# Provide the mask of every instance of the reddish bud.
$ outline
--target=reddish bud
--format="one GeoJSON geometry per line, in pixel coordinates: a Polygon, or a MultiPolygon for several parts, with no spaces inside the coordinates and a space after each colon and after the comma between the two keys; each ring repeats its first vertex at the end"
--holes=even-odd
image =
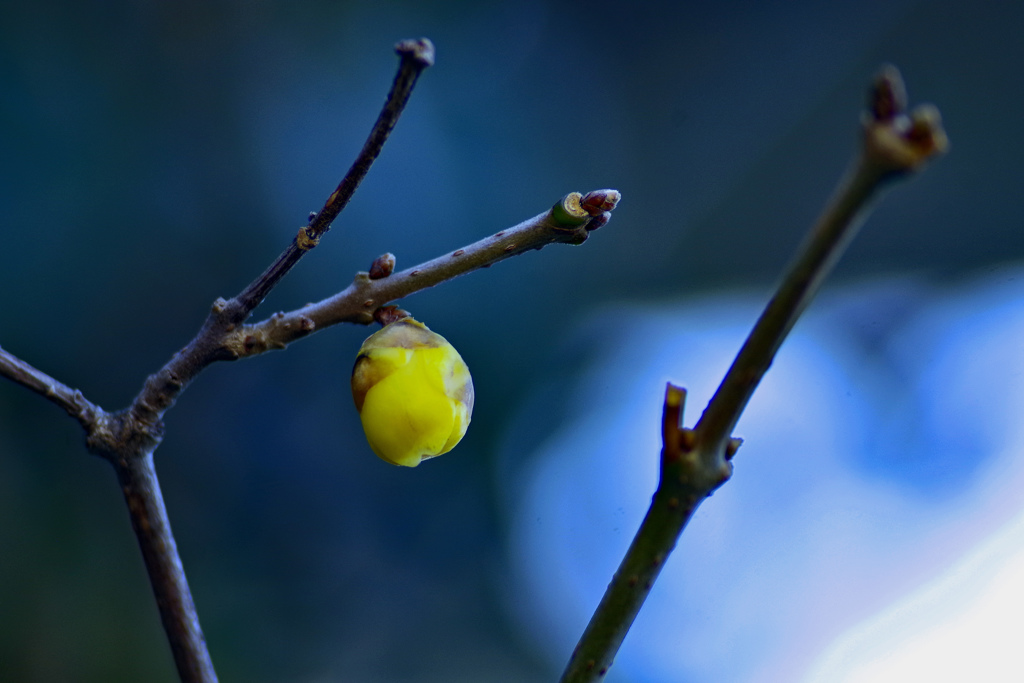
{"type": "Polygon", "coordinates": [[[889,121],[905,112],[907,105],[907,96],[905,86],[898,70],[893,65],[885,65],[876,77],[870,92],[868,105],[871,116],[877,121],[889,121]]]}
{"type": "Polygon", "coordinates": [[[598,229],[607,224],[611,217],[611,212],[606,211],[594,217],[584,226],[587,231],[593,231],[598,229]]]}
{"type": "Polygon", "coordinates": [[[396,264],[396,259],[394,255],[390,253],[385,253],[373,261],[369,271],[369,278],[372,280],[382,279],[392,274],[396,264]]]}
{"type": "Polygon", "coordinates": [[[374,320],[384,327],[389,324],[404,318],[410,317],[410,313],[394,305],[379,307],[373,314],[374,320]]]}
{"type": "Polygon", "coordinates": [[[599,216],[601,213],[613,210],[621,198],[621,194],[617,191],[612,189],[604,189],[590,192],[583,197],[581,201],[581,208],[591,216],[599,216]]]}

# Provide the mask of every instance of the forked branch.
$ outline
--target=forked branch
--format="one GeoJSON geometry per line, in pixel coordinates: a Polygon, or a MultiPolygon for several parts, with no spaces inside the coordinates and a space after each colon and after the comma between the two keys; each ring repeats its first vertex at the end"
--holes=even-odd
{"type": "Polygon", "coordinates": [[[740,444],[730,433],[787,335],[861,225],[879,192],[892,180],[920,169],[925,162],[946,150],[947,142],[937,110],[923,105],[907,115],[903,82],[894,66],[883,67],[870,92],[868,109],[863,120],[863,144],[856,162],[843,179],[736,358],[693,431],[681,427],[685,391],[668,384],[663,413],[663,444],[659,485],[642,524],[571,657],[561,680],[567,682],[597,681],[606,674],[622,642],[684,528],[701,502],[732,475],[732,458],[740,444]]]}
{"type": "Polygon", "coordinates": [[[375,261],[370,273],[358,273],[353,284],[339,294],[289,314],[278,314],[256,325],[243,325],[252,312],[304,254],[316,246],[364,178],[395,124],[421,71],[433,63],[434,53],[430,40],[400,42],[395,48],[402,59],[387,101],[360,154],[322,209],[311,217],[282,254],[239,295],[229,300],[218,299],[194,339],[148,379],[130,407],[112,414],[86,400],[84,396],[0,348],[0,374],[55,402],[84,426],[88,450],[108,460],[115,468],[154,591],[181,681],[211,683],[217,680],[176,547],[153,464],[153,454],[163,437],[163,416],[193,379],[211,363],[255,355],[341,322],[368,323],[385,311],[384,304],[419,290],[504,259],[555,242],[578,244],[607,222],[620,194],[613,190],[569,194],[547,212],[483,240],[393,276],[394,258],[388,255],[375,261]]]}

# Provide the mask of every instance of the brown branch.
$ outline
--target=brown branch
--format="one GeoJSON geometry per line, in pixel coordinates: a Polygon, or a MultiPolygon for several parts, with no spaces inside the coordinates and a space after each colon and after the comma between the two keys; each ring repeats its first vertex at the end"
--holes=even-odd
{"type": "Polygon", "coordinates": [[[865,115],[862,153],[850,172],[845,176],[790,267],[785,278],[759,319],[695,428],[702,441],[721,443],[727,438],[785,338],[863,223],[880,191],[889,181],[917,170],[931,157],[946,150],[947,142],[937,110],[927,105],[918,108],[908,116],[904,112],[906,106],[904,85],[896,67],[888,66],[881,71],[870,94],[871,109],[865,115]]]}
{"type": "Polygon", "coordinates": [[[278,313],[258,323],[240,326],[225,338],[224,344],[233,357],[242,358],[285,347],[291,342],[338,323],[371,324],[376,311],[390,302],[480,268],[484,268],[510,257],[554,243],[581,244],[595,228],[606,223],[620,196],[616,190],[600,190],[589,193],[584,197],[577,193],[568,194],[549,211],[472,244],[406,270],[387,275],[382,260],[394,269],[394,257],[388,254],[379,258],[369,272],[359,272],[350,286],[336,295],[288,313],[278,313]],[[602,206],[595,211],[582,205],[582,200],[600,198],[602,206]]]}
{"type": "Polygon", "coordinates": [[[785,338],[863,222],[875,198],[888,181],[920,169],[924,163],[946,149],[946,139],[936,109],[924,106],[906,115],[904,88],[897,70],[885,66],[871,90],[861,152],[852,170],[842,181],[735,360],[693,431],[680,426],[685,391],[671,385],[667,387],[663,420],[663,446],[659,484],[650,507],[632,543],[570,659],[561,681],[575,683],[603,678],[677,540],[700,503],[732,475],[731,460],[740,442],[730,437],[733,428],[785,338]]]}
{"type": "Polygon", "coordinates": [[[384,106],[363,148],[335,191],[328,197],[323,208],[311,219],[310,224],[300,229],[295,239],[267,270],[231,300],[217,299],[200,330],[189,344],[175,355],[160,371],[149,377],[130,408],[134,420],[143,425],[156,423],[198,373],[215,361],[233,359],[222,343],[223,338],[236,329],[303,255],[317,245],[321,236],[329,230],[332,222],[347,204],[379,153],[402,112],[420,73],[434,62],[434,48],[430,41],[424,38],[400,42],[395,49],[401,58],[397,74],[384,106]]]}
{"type": "Polygon", "coordinates": [[[308,225],[301,228],[292,243],[268,268],[227,306],[226,315],[236,324],[243,322],[248,316],[306,252],[316,247],[321,237],[330,230],[332,223],[348,203],[376,159],[403,111],[419,76],[425,68],[433,65],[435,55],[433,43],[425,38],[417,40],[406,40],[396,44],[395,49],[401,58],[399,69],[384,106],[359,155],[320,211],[311,217],[308,225]]]}
{"type": "Polygon", "coordinates": [[[195,337],[147,380],[130,407],[112,414],[86,401],[84,397],[0,349],[0,373],[50,399],[75,416],[86,429],[88,450],[114,464],[182,682],[213,683],[216,678],[177,550],[153,465],[153,454],[163,437],[163,415],[201,371],[214,362],[248,356],[272,348],[282,348],[286,343],[339,322],[369,323],[375,316],[385,317],[384,304],[459,275],[554,242],[580,244],[594,231],[607,223],[620,195],[612,189],[566,196],[549,211],[512,228],[407,271],[393,274],[394,258],[388,254],[375,261],[370,273],[358,273],[352,286],[335,296],[289,315],[279,314],[257,325],[242,325],[252,311],[306,252],[315,247],[359,185],[394,126],[421,71],[433,62],[433,47],[427,39],[401,42],[396,48],[402,61],[384,108],[358,158],[323,207],[270,267],[232,300],[218,299],[195,337]]]}
{"type": "Polygon", "coordinates": [[[41,395],[62,408],[71,416],[77,419],[87,431],[91,429],[102,410],[86,399],[79,390],[72,389],[5,350],[0,347],[0,375],[5,377],[41,395]]]}
{"type": "Polygon", "coordinates": [[[401,59],[397,74],[382,111],[360,154],[325,204],[270,267],[239,294],[229,301],[219,299],[192,341],[155,374],[150,376],[130,407],[116,413],[107,413],[73,390],[0,349],[0,374],[52,400],[77,419],[86,430],[88,450],[114,464],[181,680],[186,683],[213,683],[217,681],[175,543],[153,464],[153,453],[163,437],[162,416],[197,374],[214,361],[232,358],[222,343],[226,335],[246,320],[253,310],[309,249],[313,249],[347,203],[368,171],[401,114],[420,73],[433,62],[434,52],[429,39],[401,42],[395,47],[401,59]]]}
{"type": "Polygon", "coordinates": [[[127,413],[110,414],[86,399],[80,391],[72,389],[0,348],[0,374],[51,400],[77,419],[86,431],[88,448],[91,452],[108,460],[115,468],[143,556],[181,681],[211,683],[216,679],[172,533],[153,465],[152,452],[160,440],[144,432],[135,432],[136,427],[126,422],[127,413]]]}
{"type": "Polygon", "coordinates": [[[134,532],[137,537],[181,682],[214,683],[217,678],[199,622],[198,616],[179,556],[153,463],[152,451],[141,455],[135,454],[113,461],[130,516],[134,532]]]}

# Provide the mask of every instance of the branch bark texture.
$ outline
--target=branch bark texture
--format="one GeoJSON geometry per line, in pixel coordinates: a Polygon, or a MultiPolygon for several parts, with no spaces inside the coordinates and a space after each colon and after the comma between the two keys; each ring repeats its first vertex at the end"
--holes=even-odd
{"type": "Polygon", "coordinates": [[[256,324],[239,326],[223,339],[224,350],[233,358],[242,358],[285,347],[291,342],[338,323],[371,324],[376,311],[390,302],[481,268],[485,268],[508,258],[555,243],[582,244],[593,230],[606,224],[621,195],[616,190],[595,190],[584,196],[574,192],[565,196],[548,211],[469,245],[397,273],[382,275],[373,272],[383,258],[388,257],[389,269],[394,269],[394,257],[389,253],[376,260],[370,272],[359,272],[345,290],[321,301],[287,313],[278,313],[256,324]],[[601,200],[601,209],[587,208],[583,200],[601,200]]]}
{"type": "Polygon", "coordinates": [[[313,249],[348,202],[373,163],[397,121],[421,72],[434,61],[434,48],[428,39],[403,41],[395,47],[401,63],[383,109],[357,159],[318,213],[312,215],[281,255],[234,299],[217,299],[195,337],[157,372],[149,376],[130,407],[111,414],[87,400],[84,396],[0,348],[0,374],[45,397],[76,418],[85,430],[88,450],[113,464],[148,572],[180,678],[185,683],[213,683],[217,680],[171,529],[154,466],[153,455],[163,436],[163,415],[199,373],[214,362],[257,355],[341,322],[369,323],[389,312],[383,309],[386,303],[468,272],[555,242],[582,244],[591,232],[607,223],[620,194],[613,190],[568,194],[549,211],[478,242],[402,272],[394,273],[394,257],[389,254],[376,259],[370,273],[359,273],[346,291],[288,314],[279,313],[256,325],[244,324],[253,311],[305,253],[313,249]]]}
{"type": "Polygon", "coordinates": [[[923,105],[907,115],[905,89],[896,68],[884,66],[870,90],[868,109],[863,118],[863,141],[861,151],[848,174],[843,178],[782,281],[693,430],[680,427],[686,391],[670,384],[667,388],[663,412],[663,442],[659,485],[643,522],[570,659],[561,679],[564,683],[600,680],[605,674],[677,540],[700,503],[732,476],[731,460],[741,443],[730,434],[785,338],[856,233],[882,189],[893,179],[906,176],[946,149],[947,141],[936,109],[923,105]]]}

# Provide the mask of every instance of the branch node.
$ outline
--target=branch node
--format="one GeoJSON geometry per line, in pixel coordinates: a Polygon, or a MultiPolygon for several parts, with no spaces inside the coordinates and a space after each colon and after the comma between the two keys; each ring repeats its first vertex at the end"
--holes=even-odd
{"type": "Polygon", "coordinates": [[[906,115],[902,83],[895,68],[886,66],[873,85],[864,122],[864,145],[853,172],[846,175],[730,367],[693,431],[680,428],[684,390],[667,384],[662,421],[663,447],[660,483],[647,514],[570,659],[561,679],[564,683],[595,681],[592,670],[598,661],[602,669],[610,665],[647,595],[624,589],[622,578],[637,572],[646,590],[653,584],[663,559],[673,548],[700,503],[732,476],[731,460],[741,441],[731,437],[732,430],[782,343],[854,235],[874,197],[888,179],[916,170],[927,160],[946,149],[947,141],[936,110],[924,106],[906,115]],[[677,497],[683,511],[668,514],[661,502],[677,497]],[[682,451],[692,443],[693,451],[682,451]]]}
{"type": "Polygon", "coordinates": [[[572,231],[590,220],[590,214],[581,206],[582,195],[576,191],[566,195],[552,207],[551,214],[556,224],[555,229],[572,231]]]}
{"type": "Polygon", "coordinates": [[[886,177],[899,175],[918,170],[930,159],[947,151],[948,139],[942,125],[939,111],[933,105],[922,105],[915,108],[908,116],[905,112],[906,96],[901,76],[894,66],[886,65],[873,85],[869,95],[869,109],[863,116],[864,136],[864,161],[873,166],[886,177]]]}
{"type": "Polygon", "coordinates": [[[693,450],[696,444],[696,437],[694,431],[688,428],[681,428],[679,431],[679,439],[682,452],[689,452],[693,450]]]}
{"type": "Polygon", "coordinates": [[[295,241],[296,247],[304,252],[315,248],[319,242],[319,236],[315,235],[310,229],[308,225],[300,228],[296,236],[295,241]]]}

